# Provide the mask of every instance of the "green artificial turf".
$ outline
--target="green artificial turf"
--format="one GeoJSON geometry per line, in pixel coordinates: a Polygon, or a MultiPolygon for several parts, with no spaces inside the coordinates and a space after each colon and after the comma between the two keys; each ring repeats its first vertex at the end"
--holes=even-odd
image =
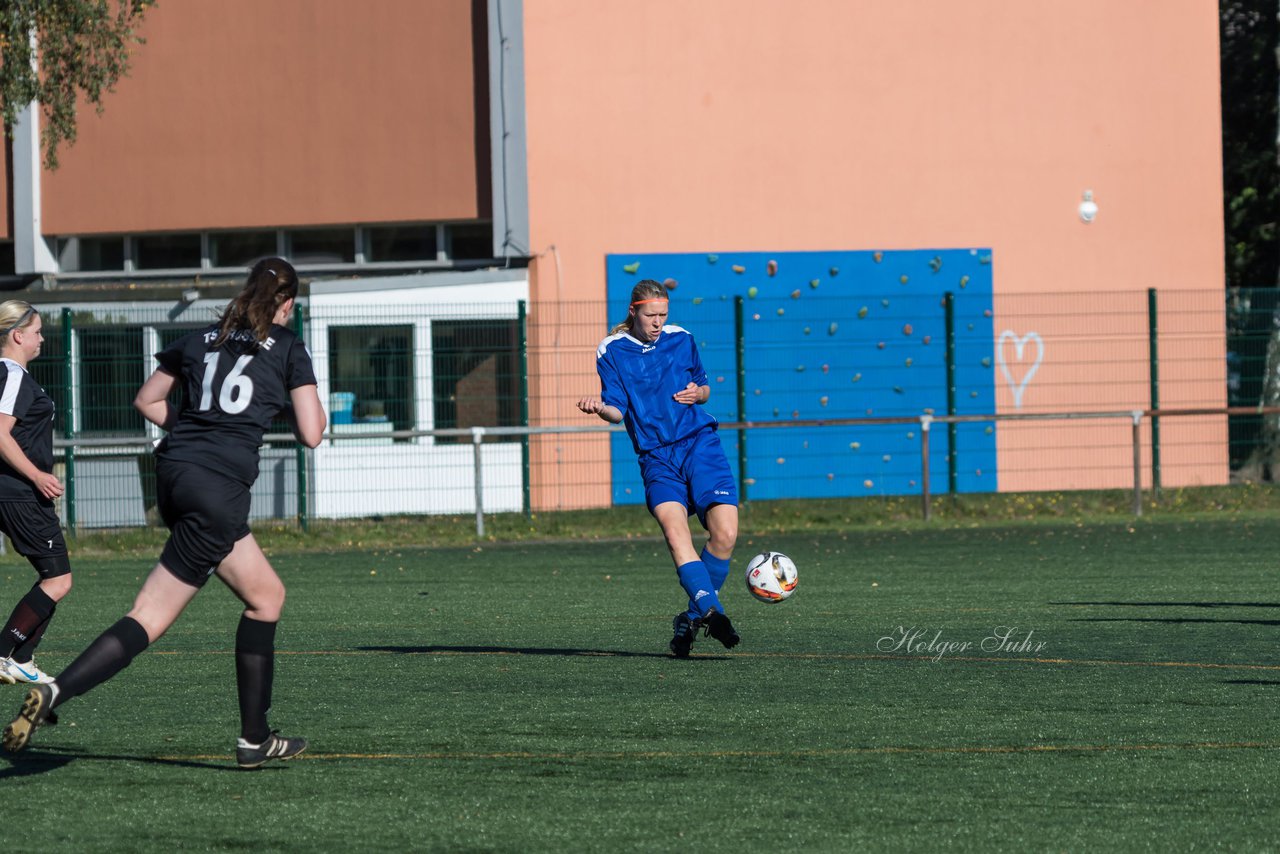
{"type": "MultiPolygon", "coordinates": [[[[312,743],[300,759],[242,773],[231,762],[238,727],[231,653],[239,603],[214,581],[169,633],[112,681],[60,708],[61,725],[40,730],[27,754],[0,760],[0,785],[42,849],[83,851],[272,850],[606,851],[1259,849],[1272,846],[1280,796],[1273,782],[1280,751],[1280,594],[1275,583],[1280,521],[1243,518],[1087,523],[1069,521],[743,536],[724,599],[744,642],[730,653],[702,637],[687,662],[666,656],[671,617],[683,604],[665,548],[653,540],[273,553],[290,595],[279,633],[273,724],[312,743]],[[772,607],[749,600],[740,575],[747,558],[764,547],[787,552],[801,568],[794,599],[772,607]]],[[[77,559],[74,591],[60,607],[37,660],[53,673],[127,609],[151,560],[77,559]]],[[[0,567],[0,607],[8,608],[33,581],[30,570],[11,560],[0,567]]],[[[17,710],[23,690],[0,686],[4,718],[17,710]]]]}

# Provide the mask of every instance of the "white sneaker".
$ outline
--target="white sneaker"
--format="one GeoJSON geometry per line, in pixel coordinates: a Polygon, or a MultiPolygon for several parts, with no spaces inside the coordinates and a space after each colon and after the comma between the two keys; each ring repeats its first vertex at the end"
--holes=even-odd
{"type": "Polygon", "coordinates": [[[0,682],[7,684],[48,684],[53,682],[54,678],[40,669],[33,659],[21,665],[9,658],[0,659],[0,682]]]}

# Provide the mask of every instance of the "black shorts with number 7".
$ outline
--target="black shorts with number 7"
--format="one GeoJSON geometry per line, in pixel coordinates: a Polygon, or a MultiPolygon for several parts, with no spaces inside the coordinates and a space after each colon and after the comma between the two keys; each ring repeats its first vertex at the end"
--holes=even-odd
{"type": "Polygon", "coordinates": [[[42,578],[50,578],[70,571],[67,559],[68,552],[58,516],[52,506],[33,501],[0,502],[0,531],[9,536],[16,551],[30,560],[42,578]]]}

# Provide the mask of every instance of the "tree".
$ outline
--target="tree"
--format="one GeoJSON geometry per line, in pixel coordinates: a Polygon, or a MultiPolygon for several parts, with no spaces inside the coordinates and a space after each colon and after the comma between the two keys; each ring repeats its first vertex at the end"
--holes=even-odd
{"type": "Polygon", "coordinates": [[[1280,269],[1280,250],[1276,246],[1277,209],[1280,204],[1280,171],[1277,167],[1277,102],[1280,78],[1277,69],[1277,3],[1273,0],[1220,0],[1220,54],[1227,265],[1226,270],[1228,288],[1275,287],[1280,269]]]}
{"type": "MultiPolygon", "coordinates": [[[[1230,370],[1228,398],[1230,405],[1280,405],[1280,301],[1280,245],[1277,241],[1277,224],[1280,220],[1280,167],[1277,160],[1278,106],[1280,99],[1280,32],[1277,0],[1220,0],[1220,61],[1228,343],[1230,370]]],[[[1241,415],[1230,419],[1230,457],[1238,477],[1247,481],[1280,477],[1280,418],[1241,415]]]]}
{"type": "Polygon", "coordinates": [[[74,144],[77,135],[76,124],[78,101],[82,97],[102,113],[104,94],[113,91],[118,80],[128,72],[132,47],[145,41],[136,33],[152,0],[6,0],[0,8],[0,108],[6,135],[11,136],[18,114],[34,100],[39,102],[42,115],[41,144],[46,168],[57,169],[59,146],[74,144]]]}

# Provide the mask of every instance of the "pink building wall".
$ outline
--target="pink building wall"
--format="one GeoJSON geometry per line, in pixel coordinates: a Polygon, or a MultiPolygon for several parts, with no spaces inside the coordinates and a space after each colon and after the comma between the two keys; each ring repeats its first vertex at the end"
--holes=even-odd
{"type": "MultiPolygon", "coordinates": [[[[533,252],[556,246],[531,266],[534,300],[603,300],[606,253],[990,247],[994,258],[996,330],[1044,336],[1046,352],[1022,405],[1040,411],[1143,406],[1115,388],[1145,389],[1146,364],[1128,340],[1089,355],[1110,368],[1095,400],[1081,402],[1067,379],[1082,372],[1063,343],[1098,323],[1088,299],[1073,299],[1065,317],[1052,299],[1002,318],[1003,296],[1129,292],[1141,301],[1149,287],[1209,306],[1191,325],[1202,360],[1173,360],[1161,378],[1184,404],[1225,405],[1225,349],[1221,301],[1224,282],[1217,9],[1205,0],[1077,0],[1073,2],[878,0],[651,0],[647,2],[542,0],[524,4],[530,221],[533,252]],[[1101,208],[1093,225],[1081,223],[1076,208],[1087,189],[1101,208]]],[[[1077,451],[1044,452],[1042,431],[1022,425],[1002,425],[999,432],[1002,490],[1124,486],[1126,464],[1082,477],[1077,451]],[[1028,454],[1038,454],[1039,471],[1016,464],[1028,454]]],[[[1191,444],[1206,443],[1198,463],[1169,467],[1186,483],[1221,482],[1226,476],[1225,421],[1163,427],[1166,434],[1193,429],[1191,444]]],[[[595,384],[591,360],[562,360],[555,388],[542,388],[540,418],[549,423],[571,419],[572,398],[595,384]]],[[[588,354],[601,335],[587,323],[562,329],[563,345],[588,354]]],[[[1114,435],[1098,441],[1096,424],[1080,434],[1112,457],[1114,435]]],[[[1002,390],[1001,411],[1014,411],[1010,389],[1002,390]]]]}

